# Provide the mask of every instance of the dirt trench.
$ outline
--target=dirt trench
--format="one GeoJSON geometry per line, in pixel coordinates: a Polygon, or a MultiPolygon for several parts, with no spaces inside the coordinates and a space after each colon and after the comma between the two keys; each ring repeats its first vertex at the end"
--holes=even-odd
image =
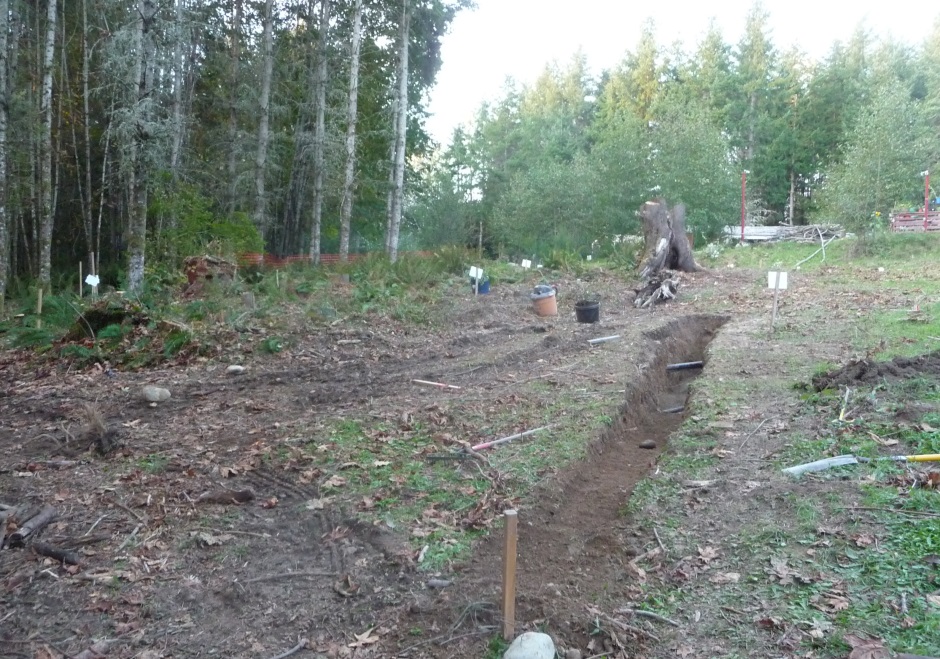
{"type": "MultiPolygon", "coordinates": [[[[604,608],[626,605],[638,593],[635,574],[627,565],[642,552],[657,545],[654,538],[645,538],[635,530],[637,525],[623,513],[635,485],[654,469],[659,455],[666,448],[669,436],[681,425],[686,416],[691,383],[703,369],[667,371],[667,364],[707,360],[707,348],[728,317],[701,315],[678,319],[644,335],[649,342],[649,360],[643,365],[628,365],[625,399],[613,424],[589,445],[587,457],[538,487],[529,504],[519,510],[519,553],[518,558],[517,631],[543,625],[563,646],[584,648],[591,632],[588,603],[604,608]],[[652,440],[654,448],[639,448],[642,443],[652,440]],[[686,408],[679,412],[663,412],[676,407],[686,408]]],[[[470,606],[478,613],[472,617],[478,624],[498,625],[503,534],[497,531],[482,542],[457,578],[456,594],[445,593],[427,609],[433,611],[431,626],[450,630],[456,621],[472,619],[465,614],[470,606]]],[[[481,641],[471,641],[463,648],[449,646],[448,657],[481,656],[481,641]]]]}

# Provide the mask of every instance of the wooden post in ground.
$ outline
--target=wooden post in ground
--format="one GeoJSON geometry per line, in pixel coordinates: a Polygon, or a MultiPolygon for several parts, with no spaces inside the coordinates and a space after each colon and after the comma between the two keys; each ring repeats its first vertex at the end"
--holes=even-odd
{"type": "Polygon", "coordinates": [[[779,270],[775,272],[774,283],[774,294],[772,314],[770,329],[771,335],[774,331],[776,318],[777,313],[780,281],[780,272],[779,270]]]}
{"type": "MultiPolygon", "coordinates": [[[[96,260],[96,253],[91,251],[91,267],[92,271],[91,274],[97,278],[98,264],[96,260]]],[[[92,296],[93,300],[97,301],[98,293],[98,289],[97,284],[92,286],[92,296]]]]}
{"type": "Polygon", "coordinates": [[[503,637],[508,643],[514,638],[515,615],[516,563],[517,556],[518,520],[516,510],[506,510],[504,514],[505,526],[505,539],[503,559],[503,637]]]}
{"type": "Polygon", "coordinates": [[[41,285],[37,291],[37,299],[36,312],[37,316],[36,327],[37,329],[41,329],[42,323],[41,317],[43,300],[43,289],[41,285]]]}

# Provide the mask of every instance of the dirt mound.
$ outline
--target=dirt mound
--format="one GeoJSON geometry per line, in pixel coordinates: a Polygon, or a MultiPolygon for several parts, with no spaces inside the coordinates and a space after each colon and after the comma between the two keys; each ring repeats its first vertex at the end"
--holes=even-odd
{"type": "Polygon", "coordinates": [[[854,386],[862,384],[873,384],[883,381],[894,381],[926,375],[940,376],[940,350],[911,358],[897,357],[887,362],[875,362],[867,360],[855,360],[840,368],[812,378],[812,384],[815,390],[836,389],[842,386],[854,386]]]}

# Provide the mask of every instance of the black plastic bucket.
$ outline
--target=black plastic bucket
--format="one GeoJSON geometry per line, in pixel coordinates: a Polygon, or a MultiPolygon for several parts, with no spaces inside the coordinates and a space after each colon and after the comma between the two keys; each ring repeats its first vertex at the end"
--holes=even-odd
{"type": "Polygon", "coordinates": [[[599,321],[599,302],[595,301],[588,301],[582,300],[575,303],[575,310],[577,322],[582,323],[595,323],[599,321]]]}

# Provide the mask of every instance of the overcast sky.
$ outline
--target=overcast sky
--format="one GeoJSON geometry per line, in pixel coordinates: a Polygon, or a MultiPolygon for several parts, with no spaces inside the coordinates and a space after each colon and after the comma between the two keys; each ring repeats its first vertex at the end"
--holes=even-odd
{"type": "MultiPolygon", "coordinates": [[[[628,0],[477,0],[478,9],[459,13],[442,45],[443,66],[430,98],[428,129],[438,141],[447,142],[456,125],[468,122],[484,100],[499,99],[507,76],[523,83],[532,82],[553,59],[564,65],[579,48],[583,49],[594,72],[615,66],[636,44],[645,20],[650,17],[655,23],[658,44],[663,47],[680,40],[686,53],[692,51],[705,33],[710,19],[714,18],[728,43],[736,44],[743,31],[751,0],[732,2],[728,0],[653,0],[642,3],[628,0]]],[[[771,37],[781,51],[796,45],[813,57],[823,58],[835,41],[847,41],[860,22],[877,37],[891,37],[915,45],[921,44],[940,15],[940,5],[930,0],[764,0],[763,5],[770,15],[771,37]]]]}

